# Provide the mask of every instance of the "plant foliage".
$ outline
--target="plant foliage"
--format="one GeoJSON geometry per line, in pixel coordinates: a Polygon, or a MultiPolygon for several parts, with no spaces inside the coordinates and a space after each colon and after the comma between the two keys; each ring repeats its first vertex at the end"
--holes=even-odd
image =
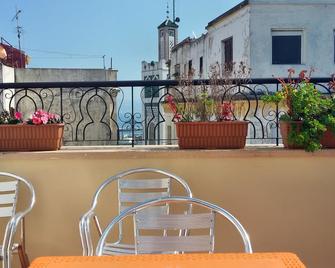
{"type": "MultiPolygon", "coordinates": [[[[302,146],[307,151],[312,152],[321,149],[320,141],[325,131],[330,128],[335,134],[335,101],[334,96],[330,97],[323,96],[315,87],[314,83],[310,83],[310,74],[306,75],[307,71],[300,72],[299,79],[295,80],[291,77],[294,73],[294,69],[289,69],[289,77],[287,81],[280,79],[279,80],[282,86],[282,89],[274,94],[270,95],[266,95],[262,97],[263,102],[284,103],[287,108],[287,113],[280,118],[280,120],[291,122],[292,131],[289,134],[288,138],[290,143],[302,146]],[[295,121],[302,121],[302,126],[298,129],[296,125],[292,123],[295,121]]],[[[334,89],[334,79],[330,84],[330,88],[334,89]]]]}

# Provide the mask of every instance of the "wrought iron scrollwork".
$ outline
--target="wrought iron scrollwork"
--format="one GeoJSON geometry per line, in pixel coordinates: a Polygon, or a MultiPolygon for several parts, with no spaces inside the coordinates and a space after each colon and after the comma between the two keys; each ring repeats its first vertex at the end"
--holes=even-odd
{"type": "MultiPolygon", "coordinates": [[[[0,84],[0,110],[8,110],[10,106],[27,115],[38,109],[43,109],[60,115],[65,125],[64,143],[71,145],[90,145],[94,144],[101,145],[124,145],[176,143],[173,125],[176,116],[167,110],[166,103],[166,97],[172,96],[180,101],[180,105],[185,105],[186,99],[177,81],[171,80],[157,81],[127,81],[44,83],[0,84]],[[144,90],[151,87],[152,93],[148,95],[144,90]]],[[[279,105],[267,104],[260,99],[263,94],[270,94],[279,90],[281,86],[276,79],[256,79],[239,83],[233,83],[229,86],[221,84],[218,91],[221,103],[226,102],[234,102],[236,107],[233,112],[234,118],[249,121],[248,143],[273,143],[278,145],[280,137],[278,129],[280,116],[285,113],[285,108],[279,105]]],[[[317,89],[327,97],[334,96],[334,90],[328,85],[331,79],[321,78],[312,81],[317,89]]],[[[200,90],[210,88],[211,80],[195,80],[190,82],[200,90]]]]}

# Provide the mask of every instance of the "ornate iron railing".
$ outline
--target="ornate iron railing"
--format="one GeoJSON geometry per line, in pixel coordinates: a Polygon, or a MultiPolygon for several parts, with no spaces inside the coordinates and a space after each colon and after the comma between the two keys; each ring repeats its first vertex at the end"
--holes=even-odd
{"type": "MultiPolygon", "coordinates": [[[[183,92],[179,90],[179,82],[174,80],[154,81],[120,81],[86,82],[10,83],[0,83],[0,110],[7,110],[11,107],[27,115],[38,109],[43,109],[60,115],[65,125],[64,141],[66,145],[125,145],[172,144],[176,143],[175,131],[172,120],[174,116],[166,109],[165,100],[169,94],[179,99],[184,99],[183,92]]],[[[271,144],[279,145],[281,137],[279,133],[279,116],[286,111],[282,106],[266,104],[259,99],[262,95],[280,90],[281,84],[275,79],[252,79],[245,83],[231,81],[229,86],[223,86],[221,90],[221,101],[239,101],[244,106],[235,117],[249,122],[248,143],[271,144]]],[[[323,93],[331,95],[332,91],[329,86],[330,78],[315,78],[310,81],[323,93]]],[[[191,84],[197,87],[208,87],[213,82],[209,80],[193,80],[191,84]]],[[[219,85],[224,81],[217,81],[219,85]]]]}

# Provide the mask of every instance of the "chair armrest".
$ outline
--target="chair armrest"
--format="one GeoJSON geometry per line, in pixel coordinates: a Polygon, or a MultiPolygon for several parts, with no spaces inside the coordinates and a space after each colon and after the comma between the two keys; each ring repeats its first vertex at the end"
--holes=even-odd
{"type": "Polygon", "coordinates": [[[90,227],[90,223],[91,219],[95,214],[93,210],[90,210],[84,214],[80,219],[79,224],[79,229],[81,241],[83,252],[83,256],[89,256],[93,255],[93,246],[91,236],[90,227]]]}
{"type": "Polygon", "coordinates": [[[10,251],[11,247],[13,243],[13,239],[18,225],[20,222],[24,217],[26,213],[20,212],[11,217],[6,227],[3,243],[3,250],[6,251],[10,251]]]}

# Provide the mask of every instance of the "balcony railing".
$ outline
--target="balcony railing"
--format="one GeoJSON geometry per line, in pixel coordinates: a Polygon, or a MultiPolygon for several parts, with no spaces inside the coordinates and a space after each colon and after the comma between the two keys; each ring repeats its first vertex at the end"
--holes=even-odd
{"type": "MultiPolygon", "coordinates": [[[[115,81],[93,82],[54,82],[32,83],[0,83],[0,110],[7,110],[11,107],[27,116],[37,109],[43,109],[60,115],[65,124],[65,130],[64,139],[65,145],[124,145],[173,144],[177,143],[172,120],[173,116],[166,108],[164,104],[167,96],[172,95],[177,98],[183,99],[183,94],[178,88],[179,82],[175,80],[157,80],[153,81],[115,81]]],[[[280,90],[281,84],[275,79],[252,79],[245,84],[232,81],[229,87],[223,87],[221,101],[243,102],[244,107],[235,117],[249,122],[248,143],[280,145],[281,141],[279,130],[279,116],[286,111],[282,106],[263,103],[260,99],[262,95],[280,90]]],[[[330,78],[315,78],[310,81],[324,94],[331,96],[332,92],[329,86],[330,78]]],[[[193,80],[192,84],[197,87],[210,86],[211,80],[193,80]]]]}

